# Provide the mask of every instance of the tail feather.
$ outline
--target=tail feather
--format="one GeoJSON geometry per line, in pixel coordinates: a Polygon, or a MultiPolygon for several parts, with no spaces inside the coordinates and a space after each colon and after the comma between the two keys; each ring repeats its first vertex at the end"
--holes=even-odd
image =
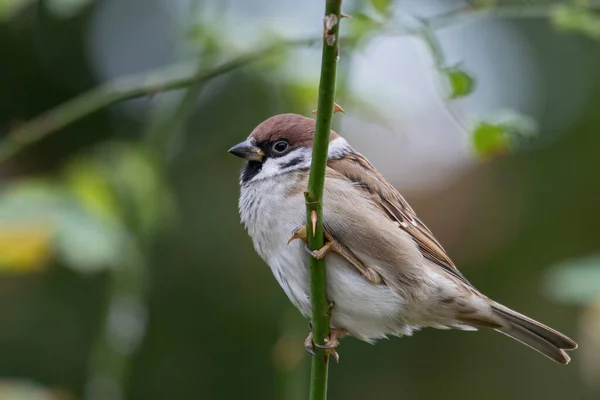
{"type": "Polygon", "coordinates": [[[566,364],[570,361],[570,357],[566,354],[565,350],[573,350],[577,348],[577,344],[572,340],[559,332],[523,315],[497,303],[492,303],[492,309],[496,315],[506,322],[507,326],[495,330],[508,336],[528,346],[560,364],[566,364]]]}

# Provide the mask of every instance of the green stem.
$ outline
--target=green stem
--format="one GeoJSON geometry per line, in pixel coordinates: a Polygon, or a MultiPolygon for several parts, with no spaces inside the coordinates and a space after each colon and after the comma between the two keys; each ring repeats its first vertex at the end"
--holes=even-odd
{"type": "MultiPolygon", "coordinates": [[[[311,250],[318,250],[324,245],[322,213],[322,205],[329,140],[333,111],[338,50],[338,38],[340,22],[341,0],[326,0],[326,7],[324,21],[324,33],[315,136],[313,147],[312,161],[307,190],[305,194],[306,198],[308,245],[311,250]],[[316,213],[316,224],[313,232],[313,217],[316,213]]],[[[312,312],[312,320],[313,340],[314,344],[325,344],[325,338],[329,335],[330,319],[330,309],[326,294],[326,273],[324,261],[310,257],[310,293],[312,312]]],[[[315,346],[315,355],[312,360],[310,396],[310,400],[325,400],[327,392],[328,357],[324,350],[315,346]]]]}

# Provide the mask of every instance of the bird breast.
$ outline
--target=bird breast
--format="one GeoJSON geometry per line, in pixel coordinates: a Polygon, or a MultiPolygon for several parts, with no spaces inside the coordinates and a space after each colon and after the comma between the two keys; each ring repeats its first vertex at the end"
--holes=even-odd
{"type": "MultiPolygon", "coordinates": [[[[276,279],[292,303],[307,317],[311,316],[308,255],[304,250],[305,245],[299,240],[287,243],[294,229],[305,223],[306,214],[303,192],[306,179],[298,174],[287,174],[287,177],[250,182],[242,186],[240,201],[240,210],[241,218],[251,237],[256,251],[270,267],[276,279]]],[[[401,296],[386,285],[374,285],[365,280],[356,269],[336,254],[331,253],[326,256],[327,280],[327,297],[336,304],[332,316],[332,326],[346,329],[360,339],[367,341],[383,337],[387,334],[410,334],[410,328],[401,323],[403,300],[401,296]]]]}

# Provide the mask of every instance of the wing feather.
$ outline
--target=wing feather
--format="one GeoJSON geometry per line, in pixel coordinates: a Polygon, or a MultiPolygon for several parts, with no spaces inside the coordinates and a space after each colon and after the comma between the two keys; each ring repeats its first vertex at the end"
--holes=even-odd
{"type": "Polygon", "coordinates": [[[424,223],[419,220],[414,211],[408,203],[398,191],[384,179],[382,175],[371,165],[369,161],[360,154],[352,151],[345,154],[340,158],[328,160],[328,166],[355,184],[358,189],[362,191],[364,195],[372,200],[386,217],[395,222],[399,227],[410,235],[418,246],[424,257],[431,261],[453,276],[472,287],[471,283],[465,278],[452,261],[444,249],[424,223]]]}

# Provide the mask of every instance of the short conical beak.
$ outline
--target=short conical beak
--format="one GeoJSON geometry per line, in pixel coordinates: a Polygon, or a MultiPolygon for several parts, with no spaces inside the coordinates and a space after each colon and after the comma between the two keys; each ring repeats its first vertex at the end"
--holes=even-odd
{"type": "Polygon", "coordinates": [[[248,140],[240,143],[234,146],[230,149],[228,151],[232,154],[239,157],[247,160],[256,161],[261,161],[264,155],[263,151],[259,148],[255,146],[248,140]]]}

